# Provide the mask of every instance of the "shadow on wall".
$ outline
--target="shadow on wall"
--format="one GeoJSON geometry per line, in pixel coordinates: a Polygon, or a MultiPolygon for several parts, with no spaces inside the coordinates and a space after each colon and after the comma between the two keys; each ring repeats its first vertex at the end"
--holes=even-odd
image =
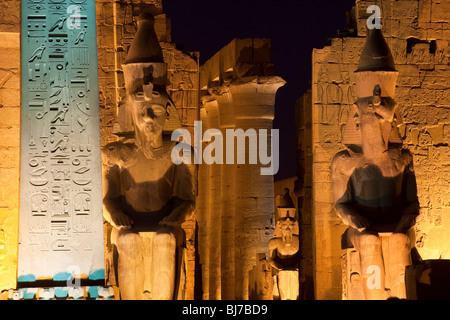
{"type": "Polygon", "coordinates": [[[421,260],[406,269],[406,284],[407,294],[409,299],[426,300],[450,300],[450,260],[421,260]]]}

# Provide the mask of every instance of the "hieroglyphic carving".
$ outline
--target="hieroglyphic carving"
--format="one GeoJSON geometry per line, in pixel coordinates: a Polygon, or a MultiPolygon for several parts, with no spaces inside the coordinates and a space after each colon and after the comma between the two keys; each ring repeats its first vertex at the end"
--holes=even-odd
{"type": "Polygon", "coordinates": [[[69,266],[77,265],[81,274],[101,274],[104,268],[103,243],[99,106],[95,5],[93,1],[81,0],[24,0],[22,4],[22,77],[21,188],[18,281],[28,281],[42,277],[53,277],[59,273],[67,272],[69,266]]]}
{"type": "Polygon", "coordinates": [[[170,93],[173,100],[179,111],[179,115],[183,126],[187,126],[195,120],[197,119],[198,89],[197,91],[199,81],[198,72],[199,66],[194,53],[191,55],[175,50],[169,46],[165,46],[164,56],[168,64],[168,76],[170,84],[167,89],[170,93]]]}

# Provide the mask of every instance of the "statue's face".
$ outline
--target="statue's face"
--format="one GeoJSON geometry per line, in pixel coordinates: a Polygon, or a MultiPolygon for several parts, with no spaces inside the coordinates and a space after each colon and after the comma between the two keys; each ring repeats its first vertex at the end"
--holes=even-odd
{"type": "Polygon", "coordinates": [[[362,147],[364,155],[370,157],[375,157],[379,156],[388,149],[389,139],[392,129],[395,124],[395,102],[389,98],[381,98],[378,96],[374,96],[374,97],[359,99],[357,103],[359,111],[354,118],[356,130],[360,130],[362,138],[362,147]]]}
{"type": "Polygon", "coordinates": [[[294,227],[295,227],[295,224],[293,220],[288,218],[289,219],[282,220],[280,223],[280,228],[283,238],[286,238],[292,236],[294,227]]]}
{"type": "Polygon", "coordinates": [[[151,95],[143,91],[135,93],[131,96],[133,111],[135,125],[137,130],[139,130],[146,141],[152,141],[157,137],[162,135],[163,130],[167,115],[166,110],[167,102],[167,98],[156,91],[151,92],[151,95]]]}

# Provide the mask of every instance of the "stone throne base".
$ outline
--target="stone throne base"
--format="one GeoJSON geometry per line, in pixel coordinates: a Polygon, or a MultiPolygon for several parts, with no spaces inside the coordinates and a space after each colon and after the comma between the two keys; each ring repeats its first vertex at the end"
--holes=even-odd
{"type": "MultiPolygon", "coordinates": [[[[175,262],[175,283],[173,300],[185,300],[186,294],[187,259],[188,252],[186,247],[184,231],[182,233],[181,240],[177,244],[175,262]]],[[[107,279],[106,281],[107,285],[118,287],[120,292],[120,284],[118,280],[118,251],[116,246],[114,243],[110,243],[107,247],[110,251],[106,253],[106,264],[107,266],[106,271],[107,279]]],[[[139,232],[139,235],[148,243],[150,244],[156,232],[139,232]]],[[[151,249],[144,245],[144,261],[147,261],[151,260],[151,249]]],[[[147,300],[151,299],[150,295],[144,290],[142,299],[147,300]]],[[[144,286],[145,289],[152,286],[146,279],[144,286]]],[[[145,270],[147,279],[151,278],[147,275],[152,271],[148,269],[149,270],[145,270]]],[[[120,299],[120,295],[118,295],[116,299],[120,299]]],[[[146,264],[149,265],[148,261],[146,264]]]]}
{"type": "Polygon", "coordinates": [[[299,272],[296,270],[281,270],[276,274],[277,280],[277,284],[279,295],[280,300],[299,300],[299,272]]]}
{"type": "MultiPolygon", "coordinates": [[[[360,264],[360,254],[347,239],[347,231],[342,235],[341,242],[341,259],[342,281],[342,300],[365,300],[365,295],[362,280],[362,274],[360,264]]],[[[389,239],[392,233],[390,232],[380,232],[379,234],[381,242],[383,258],[385,265],[389,265],[390,258],[389,253],[389,239]]],[[[385,299],[395,298],[397,297],[392,296],[390,290],[392,281],[387,273],[385,279],[385,299]]],[[[408,236],[413,239],[413,230],[409,230],[408,236]]],[[[415,243],[411,240],[411,244],[415,243]]],[[[405,281],[406,283],[406,276],[405,281]]]]}
{"type": "MultiPolygon", "coordinates": [[[[173,300],[185,300],[185,295],[187,267],[186,263],[187,259],[187,250],[183,243],[183,244],[177,246],[176,252],[175,265],[175,284],[174,295],[173,300]]],[[[151,243],[156,232],[138,232],[141,236],[147,243],[151,243]]],[[[146,284],[144,288],[150,287],[154,284],[147,284],[147,279],[151,277],[150,270],[146,270],[146,284]]],[[[145,251],[144,261],[151,259],[151,251],[145,251]]],[[[144,299],[150,300],[151,296],[147,298],[144,293],[144,299]]],[[[151,264],[147,261],[146,264],[147,265],[151,264]]],[[[184,232],[183,237],[185,238],[184,232]]]]}

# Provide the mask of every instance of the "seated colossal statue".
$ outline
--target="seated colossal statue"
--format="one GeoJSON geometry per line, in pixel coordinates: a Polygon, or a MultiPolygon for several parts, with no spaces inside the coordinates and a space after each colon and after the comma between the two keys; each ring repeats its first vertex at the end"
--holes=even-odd
{"type": "Polygon", "coordinates": [[[361,278],[365,299],[384,299],[388,297],[406,298],[405,281],[405,269],[410,263],[411,242],[408,232],[413,225],[420,209],[418,199],[412,156],[409,150],[402,148],[402,141],[397,127],[401,121],[398,111],[398,107],[394,100],[396,81],[398,73],[395,69],[394,60],[380,29],[369,30],[365,46],[356,73],[356,89],[358,98],[348,114],[348,119],[343,135],[343,143],[347,149],[336,154],[332,163],[333,194],[336,212],[349,227],[344,236],[343,242],[355,248],[359,254],[361,278]],[[382,246],[382,237],[389,237],[388,245],[382,246]]]}
{"type": "Polygon", "coordinates": [[[181,268],[185,235],[180,225],[189,218],[193,211],[195,198],[191,170],[185,163],[175,165],[170,158],[174,143],[165,135],[175,128],[176,110],[166,90],[167,80],[167,69],[159,43],[154,30],[154,21],[152,15],[142,14],[139,21],[137,34],[128,52],[127,60],[123,66],[126,90],[126,95],[122,103],[116,124],[122,138],[103,147],[104,176],[104,217],[112,225],[111,242],[117,251],[118,257],[116,269],[121,298],[134,300],[147,299],[161,300],[174,299],[177,295],[177,285],[183,272],[181,268]]]}

